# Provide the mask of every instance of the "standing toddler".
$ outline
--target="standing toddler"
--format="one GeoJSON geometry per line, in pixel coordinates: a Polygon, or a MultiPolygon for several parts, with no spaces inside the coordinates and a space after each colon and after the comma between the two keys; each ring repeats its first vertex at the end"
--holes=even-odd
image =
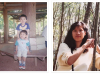
{"type": "Polygon", "coordinates": [[[19,68],[21,69],[25,69],[25,65],[27,54],[28,52],[29,54],[29,46],[28,48],[29,44],[29,41],[27,40],[25,40],[27,36],[27,31],[26,30],[22,30],[19,35],[19,39],[17,40],[15,44],[16,46],[16,51],[19,62],[19,68]],[[21,58],[22,56],[22,60],[21,58]]]}

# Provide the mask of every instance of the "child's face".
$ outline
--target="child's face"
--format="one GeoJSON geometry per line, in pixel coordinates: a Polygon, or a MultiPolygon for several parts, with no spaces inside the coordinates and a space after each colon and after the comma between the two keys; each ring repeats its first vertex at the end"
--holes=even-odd
{"type": "Polygon", "coordinates": [[[25,39],[27,35],[23,32],[20,33],[20,38],[23,39],[25,39]]]}
{"type": "Polygon", "coordinates": [[[21,17],[20,20],[20,21],[22,25],[26,23],[26,21],[27,21],[25,17],[21,17]]]}

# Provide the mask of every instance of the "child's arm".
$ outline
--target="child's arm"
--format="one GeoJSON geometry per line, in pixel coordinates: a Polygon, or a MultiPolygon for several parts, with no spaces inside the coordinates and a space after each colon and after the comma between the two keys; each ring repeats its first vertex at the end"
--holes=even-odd
{"type": "Polygon", "coordinates": [[[18,46],[16,46],[16,53],[17,55],[18,47],[18,46]]]}
{"type": "Polygon", "coordinates": [[[27,45],[28,55],[30,52],[29,51],[29,47],[27,45]]]}
{"type": "Polygon", "coordinates": [[[19,39],[19,31],[17,29],[17,39],[19,39]]]}
{"type": "Polygon", "coordinates": [[[27,51],[28,49],[28,55],[29,53],[29,49],[30,43],[28,41],[26,44],[27,51]]]}
{"type": "Polygon", "coordinates": [[[29,29],[27,29],[27,32],[29,36],[29,29]]]}
{"type": "Polygon", "coordinates": [[[29,29],[27,29],[27,35],[26,39],[30,38],[29,37],[29,29]]]}
{"type": "Polygon", "coordinates": [[[16,54],[18,50],[18,41],[15,42],[16,50],[16,54]]]}
{"type": "Polygon", "coordinates": [[[29,52],[29,47],[27,45],[27,49],[29,52]]]}
{"type": "Polygon", "coordinates": [[[27,24],[27,40],[29,37],[29,33],[30,27],[28,23],[27,24]]]}

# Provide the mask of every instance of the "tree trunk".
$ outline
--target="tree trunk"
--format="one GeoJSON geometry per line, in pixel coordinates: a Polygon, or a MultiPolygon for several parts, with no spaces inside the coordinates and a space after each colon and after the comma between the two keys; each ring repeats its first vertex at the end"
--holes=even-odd
{"type": "Polygon", "coordinates": [[[64,6],[64,2],[62,2],[62,10],[61,21],[60,34],[59,42],[58,45],[57,50],[55,54],[55,57],[53,67],[53,72],[55,69],[57,57],[58,52],[61,41],[62,35],[62,25],[63,21],[62,23],[63,18],[64,6]]]}
{"type": "Polygon", "coordinates": [[[88,22],[90,15],[92,6],[92,2],[88,2],[86,11],[84,19],[84,21],[87,25],[88,23],[88,22]]]}
{"type": "Polygon", "coordinates": [[[97,43],[99,43],[99,25],[98,28],[98,39],[97,43]]]}
{"type": "Polygon", "coordinates": [[[3,13],[4,23],[4,43],[8,43],[8,38],[9,32],[8,34],[9,30],[8,21],[7,13],[7,9],[3,9],[3,13]]]}
{"type": "Polygon", "coordinates": [[[93,58],[92,71],[95,71],[96,70],[95,65],[95,60],[96,48],[97,37],[96,33],[97,35],[97,29],[98,25],[97,27],[98,23],[99,13],[99,2],[96,2],[95,14],[94,21],[94,33],[95,31],[94,36],[95,42],[94,43],[95,45],[93,53],[93,58]]]}
{"type": "Polygon", "coordinates": [[[93,38],[93,29],[91,29],[91,38],[93,38]]]}
{"type": "Polygon", "coordinates": [[[79,10],[78,17],[78,22],[80,19],[80,4],[79,6],[79,10]]]}
{"type": "Polygon", "coordinates": [[[71,16],[70,11],[70,6],[69,9],[69,13],[68,11],[69,15],[69,20],[68,29],[69,31],[70,21],[71,16]]]}

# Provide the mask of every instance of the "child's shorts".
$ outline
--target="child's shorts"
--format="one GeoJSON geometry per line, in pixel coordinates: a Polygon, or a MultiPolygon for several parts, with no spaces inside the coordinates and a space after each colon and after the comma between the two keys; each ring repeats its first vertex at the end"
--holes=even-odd
{"type": "Polygon", "coordinates": [[[27,57],[27,51],[23,51],[19,50],[17,52],[17,56],[19,57],[23,56],[21,57],[27,57]]]}

